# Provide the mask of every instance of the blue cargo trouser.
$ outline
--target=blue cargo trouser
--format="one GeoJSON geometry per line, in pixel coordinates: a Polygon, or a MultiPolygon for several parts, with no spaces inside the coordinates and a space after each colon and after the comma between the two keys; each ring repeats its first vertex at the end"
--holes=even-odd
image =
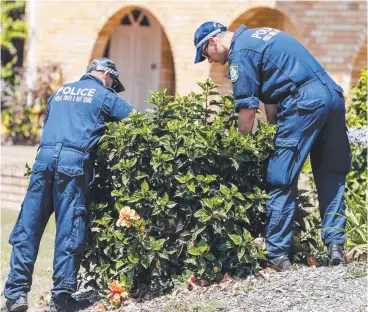
{"type": "Polygon", "coordinates": [[[55,299],[59,297],[68,298],[77,288],[77,275],[84,250],[87,224],[86,193],[92,177],[92,163],[88,154],[72,149],[62,147],[61,142],[53,147],[42,147],[39,152],[34,163],[28,189],[17,221],[8,242],[13,246],[10,263],[10,272],[5,287],[5,297],[9,299],[17,299],[21,293],[30,291],[34,266],[37,257],[40,241],[50,216],[54,211],[56,222],[56,234],[53,269],[53,283],[52,295],[55,299]]]}
{"type": "Polygon", "coordinates": [[[345,104],[341,87],[335,84],[326,73],[318,74],[315,79],[309,81],[300,87],[292,90],[292,94],[279,104],[278,115],[278,124],[279,128],[275,140],[276,149],[269,162],[267,177],[270,198],[267,203],[267,219],[266,246],[269,258],[289,254],[292,237],[292,229],[296,211],[298,192],[297,188],[298,176],[307,157],[310,152],[313,173],[317,189],[322,223],[322,240],[327,245],[331,243],[344,244],[346,240],[343,230],[346,222],[343,196],[345,188],[346,176],[350,169],[351,163],[351,153],[346,131],[345,112],[345,104]]]}

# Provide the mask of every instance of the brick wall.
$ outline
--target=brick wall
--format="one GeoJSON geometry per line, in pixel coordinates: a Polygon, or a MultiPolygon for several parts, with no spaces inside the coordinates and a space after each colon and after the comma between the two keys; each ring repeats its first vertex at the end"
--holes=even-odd
{"type": "Polygon", "coordinates": [[[29,146],[2,146],[1,151],[1,166],[0,170],[1,178],[1,195],[0,199],[2,208],[14,209],[19,210],[23,201],[29,181],[28,177],[24,177],[26,163],[30,166],[32,166],[37,153],[37,147],[29,146]]]}
{"type": "Polygon", "coordinates": [[[277,7],[284,11],[291,12],[291,19],[298,27],[303,39],[303,42],[326,70],[347,90],[351,83],[351,78],[353,70],[353,63],[363,43],[367,36],[367,3],[364,1],[353,2],[347,1],[313,1],[309,2],[282,2],[278,3],[277,7]]]}
{"type": "MultiPolygon", "coordinates": [[[[186,93],[192,90],[199,90],[194,82],[208,78],[212,68],[206,63],[194,65],[193,34],[198,25],[207,20],[216,20],[226,25],[232,25],[242,21],[242,17],[254,9],[269,8],[273,11],[259,13],[248,19],[249,26],[255,25],[257,20],[281,26],[286,29],[295,29],[300,39],[325,68],[345,89],[349,87],[353,70],[353,64],[367,36],[366,26],[367,10],[366,2],[312,1],[223,1],[211,0],[194,2],[190,1],[95,1],[91,2],[77,0],[49,2],[45,1],[37,2],[37,23],[36,35],[38,64],[47,61],[60,62],[63,66],[68,81],[79,78],[88,62],[94,57],[102,56],[109,37],[122,16],[131,9],[137,7],[148,11],[155,16],[162,26],[172,50],[173,64],[175,70],[175,92],[186,93]]],[[[164,62],[161,69],[162,76],[160,86],[174,75],[171,70],[166,69],[164,62]]],[[[168,55],[164,50],[161,55],[168,55]]]]}
{"type": "Polygon", "coordinates": [[[356,83],[360,76],[360,71],[367,66],[367,39],[366,39],[359,51],[358,55],[357,56],[354,61],[353,66],[352,79],[351,83],[354,84],[356,83]]]}

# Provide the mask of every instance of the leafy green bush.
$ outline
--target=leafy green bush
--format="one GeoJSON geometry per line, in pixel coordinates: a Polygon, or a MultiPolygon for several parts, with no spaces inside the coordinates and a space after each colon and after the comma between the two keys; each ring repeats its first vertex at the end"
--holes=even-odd
{"type": "Polygon", "coordinates": [[[368,247],[368,224],[367,220],[368,214],[368,209],[367,204],[365,199],[349,190],[345,197],[345,201],[347,206],[346,215],[347,220],[346,229],[347,240],[346,247],[348,251],[347,256],[349,259],[353,259],[367,261],[368,247]]]}
{"type": "MultiPolygon", "coordinates": [[[[264,245],[259,237],[264,237],[265,223],[265,202],[268,197],[263,190],[265,186],[265,167],[269,154],[273,149],[275,126],[260,123],[257,132],[243,137],[236,129],[237,118],[234,114],[234,99],[230,96],[219,96],[217,92],[210,91],[217,86],[209,80],[199,84],[203,92],[174,97],[167,96],[165,91],[153,92],[149,101],[156,107],[149,111],[150,118],[146,113],[132,112],[129,117],[116,125],[108,123],[108,130],[102,140],[96,158],[96,180],[92,189],[91,222],[92,234],[89,248],[82,263],[86,270],[85,278],[96,288],[106,292],[108,283],[112,290],[119,281],[131,294],[143,286],[157,296],[172,287],[173,279],[190,274],[207,281],[216,281],[222,279],[225,272],[243,276],[258,271],[260,259],[265,259],[264,245]]],[[[114,302],[118,304],[119,297],[114,302]]]]}
{"type": "MultiPolygon", "coordinates": [[[[367,145],[356,144],[351,146],[352,150],[352,168],[347,177],[347,185],[351,192],[350,198],[354,198],[353,194],[361,196],[362,198],[366,198],[367,194],[367,145]]],[[[360,78],[356,85],[352,89],[352,102],[347,111],[348,115],[347,122],[349,128],[354,127],[358,129],[367,128],[367,68],[363,70],[362,69],[360,78]]]]}
{"type": "Polygon", "coordinates": [[[26,86],[26,76],[22,77],[19,82],[14,85],[8,82],[2,81],[1,113],[2,127],[2,142],[16,144],[36,144],[39,142],[44,121],[45,114],[49,97],[63,84],[63,75],[60,67],[55,64],[50,64],[38,68],[37,76],[38,78],[35,86],[33,90],[29,90],[26,86]],[[32,105],[27,105],[27,97],[29,91],[33,97],[32,105]]]}
{"type": "MultiPolygon", "coordinates": [[[[347,243],[346,245],[349,257],[353,259],[366,261],[368,252],[368,229],[367,216],[368,212],[367,201],[367,142],[363,144],[352,144],[352,168],[347,177],[347,190],[345,196],[345,200],[347,207],[346,213],[347,221],[346,231],[347,237],[347,243]]],[[[367,135],[367,67],[361,73],[360,79],[352,89],[352,102],[348,109],[348,117],[347,122],[350,130],[353,128],[358,129],[365,130],[365,139],[367,135]]]]}

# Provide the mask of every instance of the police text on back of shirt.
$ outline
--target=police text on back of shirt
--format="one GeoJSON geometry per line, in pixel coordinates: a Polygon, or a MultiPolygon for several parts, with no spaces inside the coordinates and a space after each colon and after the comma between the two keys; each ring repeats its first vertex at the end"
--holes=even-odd
{"type": "Polygon", "coordinates": [[[55,101],[70,101],[75,102],[92,103],[93,96],[96,90],[96,89],[83,88],[65,87],[61,87],[57,92],[55,97],[55,101]]]}
{"type": "Polygon", "coordinates": [[[281,31],[276,29],[265,27],[260,29],[259,29],[253,34],[252,35],[253,38],[262,39],[260,40],[268,41],[274,36],[278,34],[281,31]]]}

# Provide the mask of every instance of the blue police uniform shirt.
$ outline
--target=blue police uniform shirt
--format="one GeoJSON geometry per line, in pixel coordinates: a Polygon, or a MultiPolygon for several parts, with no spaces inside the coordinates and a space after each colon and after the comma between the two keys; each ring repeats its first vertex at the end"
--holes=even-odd
{"type": "Polygon", "coordinates": [[[292,89],[300,86],[304,83],[316,77],[316,74],[325,72],[319,64],[303,45],[290,35],[279,30],[271,28],[262,28],[248,29],[244,24],[235,31],[229,52],[229,77],[233,85],[233,94],[236,100],[236,109],[238,112],[240,108],[259,108],[259,100],[266,104],[276,104],[290,95],[292,89]]]}
{"type": "Polygon", "coordinates": [[[98,78],[94,76],[86,74],[79,81],[64,85],[49,98],[40,146],[53,146],[58,142],[62,142],[64,146],[85,151],[91,151],[96,146],[104,132],[106,127],[104,122],[118,121],[126,117],[132,111],[133,107],[120,97],[116,93],[110,89],[105,87],[102,81],[98,78]]]}

